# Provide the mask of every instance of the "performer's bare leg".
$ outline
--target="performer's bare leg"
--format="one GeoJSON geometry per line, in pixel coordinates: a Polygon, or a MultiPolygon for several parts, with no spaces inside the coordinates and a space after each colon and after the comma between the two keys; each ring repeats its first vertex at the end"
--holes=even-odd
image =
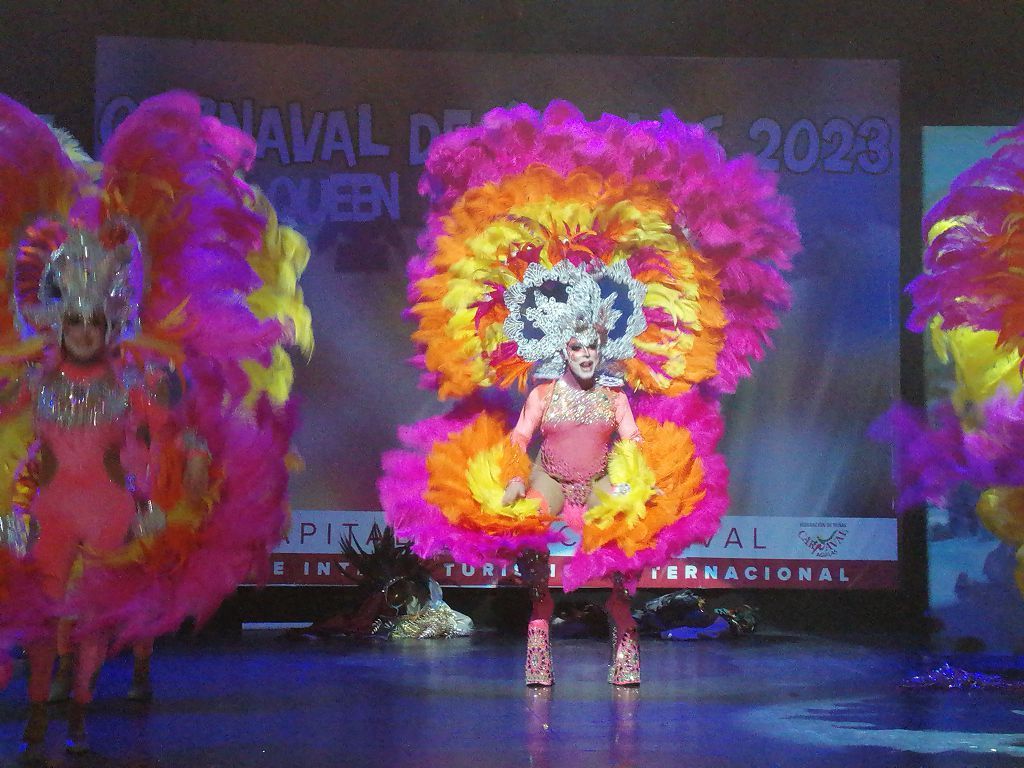
{"type": "Polygon", "coordinates": [[[558,516],[564,507],[565,497],[561,484],[547,473],[538,463],[533,466],[530,479],[530,492],[539,493],[547,507],[547,512],[553,516],[558,516]]]}

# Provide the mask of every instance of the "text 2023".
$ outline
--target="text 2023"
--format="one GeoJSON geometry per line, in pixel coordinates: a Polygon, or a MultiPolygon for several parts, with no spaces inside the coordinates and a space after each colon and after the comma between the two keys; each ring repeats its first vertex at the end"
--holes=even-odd
{"type": "Polygon", "coordinates": [[[844,118],[831,118],[818,127],[811,119],[799,119],[786,128],[772,118],[762,117],[752,123],[749,130],[749,138],[763,144],[756,153],[764,168],[776,171],[784,169],[801,175],[819,167],[829,173],[852,173],[858,170],[871,174],[880,174],[888,171],[893,159],[892,141],[893,132],[888,122],[878,117],[869,117],[856,124],[844,118]]]}

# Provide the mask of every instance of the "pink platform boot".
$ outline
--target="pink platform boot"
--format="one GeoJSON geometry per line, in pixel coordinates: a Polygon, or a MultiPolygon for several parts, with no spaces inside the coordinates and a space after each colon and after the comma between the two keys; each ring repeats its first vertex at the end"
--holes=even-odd
{"type": "Polygon", "coordinates": [[[641,681],[640,670],[640,655],[636,627],[617,633],[612,662],[609,672],[609,683],[619,686],[630,686],[639,685],[641,681]]]}
{"type": "Polygon", "coordinates": [[[608,682],[613,685],[622,686],[634,686],[640,684],[640,657],[636,624],[629,610],[630,598],[625,585],[625,577],[620,573],[615,573],[613,577],[612,589],[606,605],[609,621],[612,652],[608,675],[608,682]]]}
{"type": "Polygon", "coordinates": [[[551,686],[553,682],[551,651],[548,621],[537,619],[530,621],[528,628],[527,650],[525,668],[525,681],[527,686],[551,686]]]}

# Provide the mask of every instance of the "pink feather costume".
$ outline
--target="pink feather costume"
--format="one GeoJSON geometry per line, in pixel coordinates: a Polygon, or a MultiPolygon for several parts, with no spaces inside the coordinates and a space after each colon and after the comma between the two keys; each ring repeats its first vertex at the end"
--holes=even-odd
{"type": "MultiPolygon", "coordinates": [[[[558,378],[558,371],[535,374],[545,363],[505,333],[510,295],[526,284],[574,280],[568,273],[596,275],[603,302],[613,289],[622,297],[638,282],[647,288],[636,338],[621,358],[616,400],[632,404],[649,461],[661,435],[694,452],[704,492],[674,514],[656,518],[657,492],[636,508],[637,530],[650,531],[635,548],[610,540],[588,550],[578,547],[562,576],[566,591],[617,572],[636,573],[711,535],[727,505],[725,464],[715,450],[722,430],[717,400],[751,372],[750,361],[762,357],[779,312],[789,307],[789,292],[782,275],[800,244],[789,202],[777,193],[775,177],[759,170],[751,157],[728,159],[713,136],[667,112],[659,120],[632,122],[610,114],[590,122],[569,102],[554,101],[541,113],[525,105],[490,111],[475,125],[444,135],[432,144],[419,190],[431,201],[426,230],[419,239],[420,253],[409,261],[408,315],[417,321],[415,364],[424,370],[420,383],[458,401],[451,411],[399,430],[402,449],[385,455],[379,488],[384,511],[391,524],[424,557],[444,552],[467,564],[514,560],[516,551],[542,548],[559,537],[548,528],[527,525],[528,511],[475,516],[470,511],[485,489],[456,493],[456,478],[463,475],[473,450],[493,450],[496,442],[477,444],[484,416],[511,431],[516,421],[507,401],[481,398],[481,391],[525,385],[532,370],[540,381],[558,378]]],[[[522,450],[526,425],[538,426],[535,389],[531,394],[514,448],[522,450]]],[[[502,455],[501,484],[529,472],[502,455]]],[[[605,438],[590,440],[595,465],[605,438]]],[[[624,336],[620,318],[615,333],[624,336]]]]}
{"type": "Polygon", "coordinates": [[[925,246],[922,272],[905,289],[914,302],[907,328],[930,335],[934,347],[951,367],[952,393],[931,403],[929,413],[898,403],[873,426],[873,437],[894,445],[894,475],[898,490],[897,509],[903,510],[926,503],[944,505],[961,485],[969,485],[981,493],[974,511],[987,529],[1017,552],[1016,585],[1024,593],[1024,423],[1024,164],[1024,123],[990,140],[1000,145],[991,155],[976,162],[953,181],[947,194],[927,212],[921,224],[925,246]]]}
{"type": "Polygon", "coordinates": [[[897,506],[901,511],[926,502],[943,504],[948,494],[963,482],[981,489],[994,486],[1024,486],[1024,463],[1020,449],[1024,425],[1021,367],[1024,356],[1024,311],[1021,243],[1024,234],[1024,123],[991,140],[1004,143],[992,155],[977,162],[953,180],[948,194],[929,210],[921,223],[924,242],[923,272],[905,288],[914,302],[907,328],[932,335],[935,345],[946,349],[955,370],[956,385],[952,398],[938,401],[928,415],[905,404],[897,405],[872,428],[875,438],[895,445],[894,467],[899,494],[897,506]]]}
{"type": "MultiPolygon", "coordinates": [[[[13,313],[0,311],[0,357],[9,392],[19,380],[30,382],[0,415],[0,468],[16,495],[9,509],[0,508],[0,603],[0,652],[17,643],[52,653],[58,619],[72,617],[82,673],[73,693],[76,705],[89,701],[85,677],[113,648],[150,639],[177,628],[188,617],[205,620],[242,579],[263,577],[286,520],[287,456],[295,423],[294,403],[273,401],[250,377],[244,364],[271,367],[278,348],[297,341],[292,318],[263,311],[278,299],[264,291],[259,311],[249,297],[264,286],[263,271],[280,255],[273,239],[286,229],[268,218],[257,191],[240,178],[255,154],[252,138],[201,114],[197,97],[173,92],[146,101],[120,125],[103,150],[102,168],[63,145],[47,126],[18,103],[0,95],[0,249],[12,254],[13,269],[0,268],[0,275],[13,294],[13,313]],[[104,317],[107,323],[102,359],[78,366],[64,359],[64,323],[71,317],[104,317]],[[165,527],[136,526],[136,501],[159,503],[167,517],[165,527]],[[207,492],[196,494],[184,485],[194,458],[208,466],[207,492]],[[167,408],[160,385],[176,381],[182,394],[167,408]],[[133,481],[134,495],[119,482],[118,464],[133,481]],[[72,561],[80,556],[81,571],[69,580],[72,561]],[[39,540],[23,536],[29,518],[39,540]]],[[[49,664],[32,652],[31,700],[40,701],[49,664]]],[[[28,727],[25,743],[40,735],[28,727]]]]}
{"type": "MultiPolygon", "coordinates": [[[[120,464],[128,433],[127,398],[107,362],[84,365],[65,360],[34,389],[35,421],[40,451],[51,457],[52,475],[41,483],[27,510],[40,532],[31,552],[42,580],[41,589],[52,602],[62,601],[69,588],[72,567],[81,553],[100,557],[111,554],[126,542],[136,514],[136,501],[120,479],[112,477],[107,464],[111,455],[120,464]]],[[[90,682],[106,654],[105,637],[96,633],[79,639],[73,693],[75,700],[84,703],[91,700],[90,682]]],[[[32,702],[45,702],[49,694],[50,674],[57,649],[49,640],[29,644],[30,676],[29,697],[32,702]]]]}
{"type": "MultiPolygon", "coordinates": [[[[563,489],[567,503],[563,516],[582,538],[562,572],[567,592],[595,579],[614,578],[612,615],[621,634],[630,634],[624,591],[646,565],[658,564],[715,531],[727,505],[725,463],[715,451],[722,427],[717,400],[751,372],[750,361],[762,356],[778,312],[788,307],[788,289],[781,274],[800,245],[791,208],[751,157],[728,160],[712,135],[666,111],[659,120],[631,122],[609,114],[590,122],[571,104],[556,100],[540,113],[525,105],[490,111],[476,125],[442,136],[432,143],[420,189],[431,201],[426,230],[419,239],[420,253],[409,262],[408,314],[417,321],[415,364],[424,369],[421,384],[458,401],[449,413],[400,429],[401,449],[385,455],[379,489],[389,523],[424,557],[445,552],[461,562],[514,561],[521,552],[545,553],[556,534],[536,492],[507,504],[509,483],[530,473],[525,450],[537,429],[542,435],[539,464],[563,489]],[[607,366],[594,391],[570,396],[566,413],[547,399],[563,385],[565,344],[581,329],[607,366]],[[531,375],[542,383],[532,390],[514,428],[507,405],[483,399],[477,391],[492,387],[524,389],[531,375]],[[606,474],[613,492],[600,492],[593,482],[606,474]]],[[[544,625],[550,613],[543,553],[519,562],[534,599],[534,621],[544,625]]],[[[527,682],[550,684],[550,658],[538,650],[547,631],[531,622],[527,682]]],[[[639,682],[639,670],[617,651],[611,682],[639,682]]]]}

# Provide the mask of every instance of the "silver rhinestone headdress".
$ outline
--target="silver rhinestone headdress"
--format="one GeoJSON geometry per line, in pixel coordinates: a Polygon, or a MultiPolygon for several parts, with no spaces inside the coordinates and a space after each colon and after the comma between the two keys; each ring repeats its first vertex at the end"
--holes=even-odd
{"type": "Polygon", "coordinates": [[[95,233],[87,229],[70,228],[62,243],[38,264],[23,263],[21,256],[16,259],[15,270],[39,274],[38,287],[35,291],[18,296],[18,315],[25,332],[37,332],[47,327],[59,330],[67,314],[79,314],[87,318],[101,313],[105,316],[110,337],[118,338],[131,334],[138,322],[138,311],[142,291],[141,260],[138,240],[130,229],[124,228],[127,237],[116,246],[106,248],[95,233]]]}
{"type": "MultiPolygon", "coordinates": [[[[504,299],[509,314],[503,325],[505,335],[517,345],[519,355],[527,361],[537,362],[534,377],[548,379],[560,377],[565,369],[564,349],[571,338],[575,338],[583,344],[599,346],[602,369],[635,355],[634,339],[647,328],[642,306],[646,293],[645,286],[633,278],[626,262],[618,262],[611,266],[587,264],[579,265],[563,260],[550,269],[534,262],[527,267],[522,281],[506,289],[504,299]]],[[[602,379],[616,378],[603,371],[602,379]]]]}

